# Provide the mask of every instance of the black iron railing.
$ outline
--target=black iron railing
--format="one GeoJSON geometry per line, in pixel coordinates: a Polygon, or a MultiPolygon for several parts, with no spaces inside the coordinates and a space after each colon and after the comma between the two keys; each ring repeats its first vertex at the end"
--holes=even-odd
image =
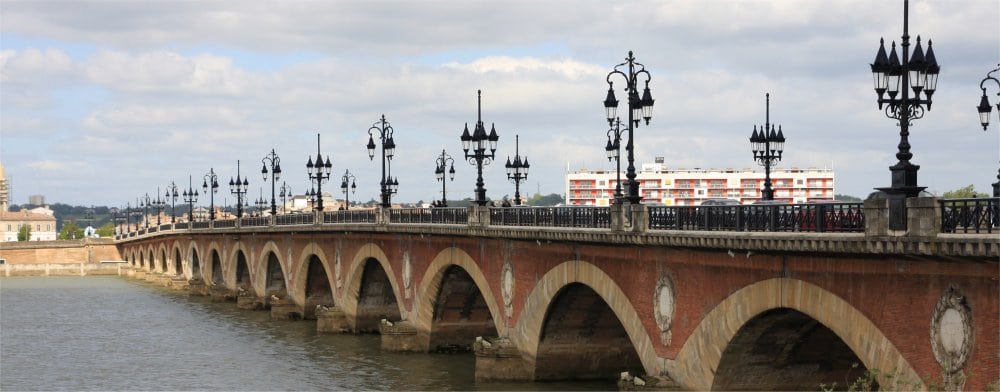
{"type": "Polygon", "coordinates": [[[323,223],[375,223],[375,210],[368,209],[366,210],[342,210],[323,212],[323,223]]]}
{"type": "Polygon", "coordinates": [[[191,223],[191,228],[194,229],[206,229],[210,227],[211,223],[210,221],[197,221],[191,223]]]}
{"type": "Polygon", "coordinates": [[[145,232],[147,234],[154,233],[159,231],[159,228],[156,226],[152,226],[154,227],[147,228],[145,232]]]}
{"type": "Polygon", "coordinates": [[[169,230],[172,228],[172,224],[161,224],[158,229],[160,231],[164,231],[169,230]]]}
{"type": "Polygon", "coordinates": [[[941,208],[941,233],[975,233],[1000,231],[1000,198],[972,198],[970,199],[943,199],[939,200],[941,208]]]}
{"type": "Polygon", "coordinates": [[[236,220],[234,219],[228,219],[224,220],[216,220],[214,224],[214,228],[230,228],[235,227],[236,220]]]}
{"type": "Polygon", "coordinates": [[[449,208],[403,208],[390,210],[390,223],[415,223],[438,224],[468,224],[468,209],[461,207],[453,207],[449,208]]]}
{"type": "Polygon", "coordinates": [[[182,223],[177,223],[174,225],[175,229],[180,230],[185,230],[190,228],[190,223],[188,222],[180,222],[182,223]]]}
{"type": "Polygon", "coordinates": [[[490,224],[502,226],[530,226],[553,227],[596,228],[610,228],[610,207],[584,207],[500,207],[490,208],[490,224]]]}
{"type": "Polygon", "coordinates": [[[659,206],[649,207],[649,229],[707,231],[765,231],[828,232],[864,232],[865,220],[861,203],[822,203],[820,204],[774,204],[719,206],[659,206]]]}
{"type": "Polygon", "coordinates": [[[310,213],[295,213],[293,214],[288,214],[276,215],[276,225],[295,225],[314,224],[314,215],[310,213]]]}
{"type": "Polygon", "coordinates": [[[258,217],[247,217],[241,218],[240,225],[241,223],[241,227],[262,226],[266,226],[270,225],[270,216],[260,216],[258,217]]]}

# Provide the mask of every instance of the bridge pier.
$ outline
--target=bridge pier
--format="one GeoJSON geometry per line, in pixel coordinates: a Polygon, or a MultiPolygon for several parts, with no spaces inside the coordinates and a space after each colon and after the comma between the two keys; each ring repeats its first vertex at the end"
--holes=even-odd
{"type": "Polygon", "coordinates": [[[297,320],[303,318],[304,311],[303,307],[296,304],[284,298],[274,299],[272,298],[270,302],[271,310],[270,316],[271,320],[297,320]]]}
{"type": "Polygon", "coordinates": [[[535,380],[535,361],[525,358],[509,339],[504,338],[492,339],[477,338],[474,345],[474,351],[476,359],[475,368],[475,382],[530,382],[535,380]]]}
{"type": "Polygon", "coordinates": [[[317,319],[316,329],[318,333],[337,333],[348,332],[352,330],[351,326],[349,324],[346,316],[341,308],[336,306],[329,308],[321,308],[316,311],[316,321],[317,319]]]}
{"type": "Polygon", "coordinates": [[[414,352],[428,352],[430,344],[430,336],[428,332],[424,331],[419,331],[413,324],[408,321],[401,321],[393,322],[383,319],[379,325],[379,331],[381,335],[381,349],[387,351],[414,352]]]}
{"type": "Polygon", "coordinates": [[[207,287],[208,294],[212,301],[213,302],[229,302],[236,301],[236,296],[234,292],[222,286],[213,285],[207,287]]]}
{"type": "Polygon", "coordinates": [[[262,310],[265,308],[264,301],[254,295],[250,291],[243,290],[238,293],[236,299],[237,304],[237,308],[241,309],[250,310],[262,310]]]}

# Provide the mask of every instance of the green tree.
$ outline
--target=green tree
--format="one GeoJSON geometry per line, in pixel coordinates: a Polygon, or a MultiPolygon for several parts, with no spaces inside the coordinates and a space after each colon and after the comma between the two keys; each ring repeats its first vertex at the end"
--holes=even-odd
{"type": "Polygon", "coordinates": [[[30,225],[23,225],[19,228],[18,232],[17,239],[19,241],[26,241],[30,240],[31,229],[30,225]]]}
{"type": "Polygon", "coordinates": [[[541,195],[540,193],[536,193],[531,197],[525,203],[534,206],[552,206],[566,202],[564,196],[559,194],[554,193],[547,195],[541,195]]]}
{"type": "Polygon", "coordinates": [[[942,196],[943,198],[948,199],[973,198],[974,197],[989,197],[989,195],[985,193],[980,193],[975,191],[973,183],[969,185],[955,190],[945,192],[942,196]]]}
{"type": "Polygon", "coordinates": [[[96,229],[96,233],[101,237],[105,238],[114,236],[114,225],[110,222],[108,222],[96,229]]]}
{"type": "Polygon", "coordinates": [[[854,196],[842,194],[835,194],[834,197],[835,200],[845,202],[860,202],[863,200],[862,199],[854,196]]]}
{"type": "Polygon", "coordinates": [[[65,224],[64,223],[62,230],[61,230],[58,238],[64,240],[79,239],[83,238],[84,230],[76,225],[75,221],[71,221],[65,224]]]}

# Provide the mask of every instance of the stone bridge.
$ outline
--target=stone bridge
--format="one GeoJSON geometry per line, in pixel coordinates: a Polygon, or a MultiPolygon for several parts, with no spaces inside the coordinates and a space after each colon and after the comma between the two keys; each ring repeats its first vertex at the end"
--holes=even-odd
{"type": "Polygon", "coordinates": [[[914,205],[908,232],[889,232],[884,226],[885,206],[864,205],[868,222],[864,232],[838,233],[653,230],[648,225],[649,208],[610,208],[608,227],[588,228],[497,225],[494,212],[482,207],[437,210],[456,214],[430,223],[403,223],[402,213],[385,210],[316,213],[305,218],[270,217],[224,222],[168,225],[122,236],[117,243],[134,276],[211,295],[236,299],[242,307],[270,309],[272,317],[317,319],[317,329],[328,332],[380,332],[383,349],[421,352],[475,350],[477,381],[615,378],[623,370],[660,386],[695,389],[814,390],[822,383],[844,385],[872,369],[884,389],[984,389],[1000,376],[1000,269],[1000,236],[996,233],[940,234],[941,209],[928,204],[926,220],[914,205]]]}

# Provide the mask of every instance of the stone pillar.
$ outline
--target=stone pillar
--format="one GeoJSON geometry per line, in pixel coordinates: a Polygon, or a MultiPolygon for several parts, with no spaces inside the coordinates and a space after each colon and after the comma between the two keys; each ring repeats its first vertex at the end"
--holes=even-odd
{"type": "Polygon", "coordinates": [[[610,207],[611,226],[610,229],[614,232],[620,232],[624,231],[626,218],[624,214],[625,209],[624,209],[622,204],[618,203],[613,203],[610,207]]]}
{"type": "Polygon", "coordinates": [[[906,199],[907,221],[908,222],[906,235],[920,237],[935,237],[940,233],[941,225],[941,213],[940,206],[936,198],[932,197],[915,197],[906,199]]]}
{"type": "Polygon", "coordinates": [[[230,290],[222,286],[212,285],[208,287],[208,294],[212,302],[221,302],[236,301],[236,295],[230,290]]]}
{"type": "Polygon", "coordinates": [[[379,226],[384,226],[389,224],[391,219],[390,218],[390,212],[388,207],[382,207],[381,205],[375,209],[375,224],[379,226]]]}
{"type": "Polygon", "coordinates": [[[474,345],[474,350],[476,358],[475,369],[475,382],[492,382],[499,381],[508,382],[512,381],[529,382],[534,381],[535,364],[523,356],[508,338],[486,339],[478,337],[474,345]]]}
{"type": "Polygon", "coordinates": [[[334,307],[330,308],[323,307],[316,309],[316,320],[317,318],[316,331],[319,333],[339,333],[351,331],[351,328],[344,313],[340,307],[334,307]]]}
{"type": "Polygon", "coordinates": [[[865,235],[868,237],[880,237],[889,235],[888,222],[888,199],[870,199],[865,201],[862,208],[865,219],[865,235]]]}
{"type": "Polygon", "coordinates": [[[428,352],[429,348],[430,338],[429,333],[418,331],[417,328],[407,321],[391,322],[382,318],[379,327],[379,331],[381,335],[381,349],[387,351],[418,352],[428,352]]]}
{"type": "Polygon", "coordinates": [[[297,320],[302,319],[304,312],[302,307],[285,298],[273,299],[270,302],[271,310],[271,314],[270,318],[273,320],[297,320]]]}
{"type": "Polygon", "coordinates": [[[264,309],[264,305],[263,300],[257,297],[249,290],[242,288],[240,288],[237,293],[236,300],[237,304],[237,308],[241,309],[250,310],[260,310],[264,309]]]}
{"type": "Polygon", "coordinates": [[[324,218],[323,211],[313,210],[313,218],[314,222],[312,222],[316,225],[320,225],[323,224],[324,218]]]}
{"type": "Polygon", "coordinates": [[[648,229],[649,224],[648,207],[642,204],[631,204],[629,207],[629,212],[631,216],[631,231],[634,233],[645,233],[648,229]]]}
{"type": "Polygon", "coordinates": [[[490,212],[488,206],[483,206],[473,205],[469,207],[468,218],[469,222],[468,223],[470,227],[483,228],[488,228],[490,224],[490,212]]]}

